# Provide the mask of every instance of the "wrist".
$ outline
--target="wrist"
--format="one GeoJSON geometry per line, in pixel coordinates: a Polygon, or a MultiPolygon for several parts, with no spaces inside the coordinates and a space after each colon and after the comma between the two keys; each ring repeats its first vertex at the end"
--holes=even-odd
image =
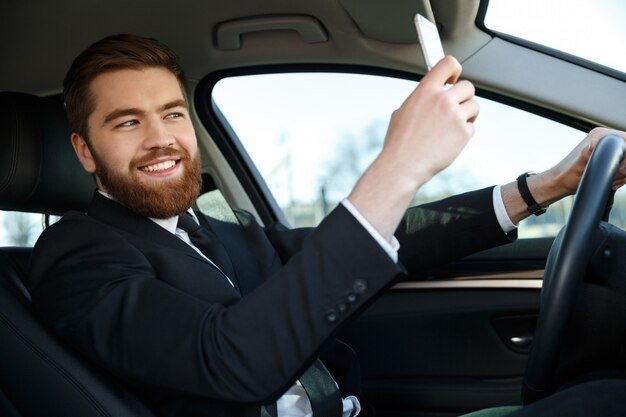
{"type": "Polygon", "coordinates": [[[387,164],[379,156],[363,174],[349,195],[347,199],[385,240],[390,241],[405,211],[419,186],[406,172],[396,170],[393,165],[387,164]]]}
{"type": "Polygon", "coordinates": [[[530,192],[537,203],[542,207],[546,207],[566,196],[572,194],[569,189],[563,186],[559,178],[559,175],[552,170],[548,170],[525,178],[530,192]]]}
{"type": "Polygon", "coordinates": [[[402,195],[411,199],[415,196],[416,192],[436,175],[428,164],[418,158],[405,155],[401,157],[397,155],[381,152],[370,166],[364,175],[370,175],[378,178],[379,180],[388,182],[389,191],[399,196],[402,195]]]}
{"type": "Polygon", "coordinates": [[[538,203],[531,192],[528,185],[528,178],[529,178],[537,174],[534,172],[525,172],[518,176],[516,180],[517,188],[520,195],[523,200],[527,206],[527,211],[531,214],[538,216],[546,212],[546,206],[538,203]]]}
{"type": "MultiPolygon", "coordinates": [[[[528,190],[533,200],[540,208],[545,208],[561,198],[563,190],[554,176],[554,172],[546,171],[535,175],[525,177],[528,190]]],[[[507,214],[513,224],[517,224],[523,219],[531,215],[528,204],[522,196],[519,185],[517,180],[501,186],[501,194],[507,214]]]]}

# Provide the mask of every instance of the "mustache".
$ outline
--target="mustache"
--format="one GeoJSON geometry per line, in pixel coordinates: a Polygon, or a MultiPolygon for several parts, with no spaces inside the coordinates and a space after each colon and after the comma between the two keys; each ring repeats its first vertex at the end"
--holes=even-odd
{"type": "Polygon", "coordinates": [[[135,159],[131,162],[131,166],[136,167],[144,166],[148,164],[156,159],[163,157],[170,157],[182,160],[187,160],[191,158],[188,152],[184,150],[178,150],[170,148],[158,148],[160,149],[155,149],[140,158],[135,159]]]}

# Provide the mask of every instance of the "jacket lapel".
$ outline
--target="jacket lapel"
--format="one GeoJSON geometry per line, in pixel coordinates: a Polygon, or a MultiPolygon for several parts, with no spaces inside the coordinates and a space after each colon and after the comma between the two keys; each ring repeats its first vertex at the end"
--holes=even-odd
{"type": "Polygon", "coordinates": [[[127,232],[139,237],[154,241],[169,249],[184,253],[187,256],[196,260],[210,265],[211,264],[187,244],[180,239],[151,220],[143,216],[137,214],[120,204],[102,195],[96,190],[92,202],[88,209],[88,215],[109,225],[127,232]]]}

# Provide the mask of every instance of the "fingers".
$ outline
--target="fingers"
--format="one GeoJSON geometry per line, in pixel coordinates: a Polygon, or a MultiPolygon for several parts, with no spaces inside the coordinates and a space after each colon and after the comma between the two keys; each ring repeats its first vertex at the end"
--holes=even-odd
{"type": "Polygon", "coordinates": [[[469,81],[463,80],[453,85],[448,91],[450,95],[452,100],[458,103],[463,103],[469,100],[473,100],[475,95],[475,88],[473,84],[469,81]]]}
{"type": "Polygon", "coordinates": [[[585,139],[585,140],[589,142],[592,150],[593,150],[599,141],[604,137],[611,134],[618,136],[622,138],[626,141],[626,132],[612,129],[598,127],[591,130],[585,139]]]}
{"type": "Polygon", "coordinates": [[[421,101],[423,107],[426,107],[425,111],[431,113],[433,117],[444,119],[446,114],[456,113],[460,119],[469,123],[473,123],[476,119],[479,113],[479,105],[475,98],[475,88],[471,82],[464,80],[446,88],[438,84],[435,88],[432,82],[430,86],[421,82],[418,86],[405,101],[401,107],[394,114],[403,108],[412,107],[417,107],[421,101]]]}
{"type": "Polygon", "coordinates": [[[616,190],[622,186],[623,186],[626,181],[626,159],[623,159],[620,164],[616,173],[614,181],[612,187],[613,190],[616,190]]]}
{"type": "Polygon", "coordinates": [[[480,111],[480,106],[476,100],[468,100],[460,104],[460,109],[461,117],[465,119],[469,124],[473,124],[475,121],[480,111]]]}
{"type": "Polygon", "coordinates": [[[624,158],[621,162],[618,168],[617,172],[617,176],[619,177],[626,178],[626,158],[624,158]]]}
{"type": "Polygon", "coordinates": [[[418,86],[407,99],[407,101],[415,101],[416,97],[424,94],[426,89],[431,94],[437,94],[445,91],[450,93],[448,99],[452,102],[461,103],[474,98],[475,89],[472,83],[468,81],[463,81],[457,82],[462,70],[461,66],[454,56],[446,56],[431,70],[423,77],[418,86]]]}
{"type": "Polygon", "coordinates": [[[446,84],[455,84],[461,74],[462,68],[458,61],[453,56],[446,56],[435,65],[421,80],[420,84],[437,88],[441,88],[446,84]]]}
{"type": "MultiPolygon", "coordinates": [[[[593,128],[589,133],[585,139],[583,140],[583,144],[586,144],[583,150],[583,156],[589,157],[601,139],[608,135],[614,135],[622,138],[626,143],[626,132],[612,129],[602,128],[593,128]]],[[[626,175],[626,159],[624,159],[620,165],[618,169],[618,175],[626,175]]]]}
{"type": "Polygon", "coordinates": [[[475,88],[471,82],[467,81],[460,81],[450,88],[445,94],[448,94],[450,101],[459,107],[459,118],[467,122],[470,136],[471,137],[474,132],[474,128],[473,124],[478,116],[480,109],[478,102],[475,99],[475,88]]]}
{"type": "MultiPolygon", "coordinates": [[[[626,141],[626,132],[606,128],[598,127],[591,130],[583,142],[583,143],[587,142],[582,154],[587,162],[591,154],[601,139],[610,134],[618,136],[622,138],[626,141]]],[[[626,158],[620,164],[616,173],[615,178],[612,184],[612,189],[616,190],[622,187],[626,182],[626,158]]]]}

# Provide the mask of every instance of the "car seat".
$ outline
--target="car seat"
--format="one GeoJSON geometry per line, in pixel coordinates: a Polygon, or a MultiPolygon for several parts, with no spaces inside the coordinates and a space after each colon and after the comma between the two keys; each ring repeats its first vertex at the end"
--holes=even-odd
{"type": "MultiPolygon", "coordinates": [[[[60,417],[75,416],[146,417],[155,415],[121,383],[104,371],[90,364],[62,343],[41,324],[31,312],[29,294],[25,285],[31,248],[1,247],[0,252],[0,415],[11,417],[41,416],[60,417]]],[[[70,133],[61,101],[22,93],[0,92],[0,210],[36,212],[48,215],[59,215],[69,210],[84,210],[90,201],[95,185],[93,178],[82,169],[69,142],[70,133]]]]}

